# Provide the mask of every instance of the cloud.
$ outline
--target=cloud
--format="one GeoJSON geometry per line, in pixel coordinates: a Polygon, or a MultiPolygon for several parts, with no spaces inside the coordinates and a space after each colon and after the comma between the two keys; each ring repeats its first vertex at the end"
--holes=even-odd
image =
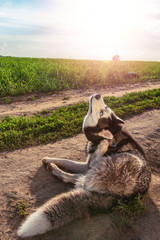
{"type": "Polygon", "coordinates": [[[54,20],[52,16],[52,22],[49,15],[40,11],[36,10],[20,9],[10,9],[3,8],[1,11],[0,16],[1,24],[4,23],[4,24],[7,23],[11,25],[11,26],[16,28],[21,26],[25,27],[34,26],[41,26],[43,27],[52,23],[55,19],[54,20]]]}

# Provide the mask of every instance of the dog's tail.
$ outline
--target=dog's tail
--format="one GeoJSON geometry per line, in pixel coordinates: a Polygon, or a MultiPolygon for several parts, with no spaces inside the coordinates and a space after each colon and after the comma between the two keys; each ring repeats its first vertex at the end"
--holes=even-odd
{"type": "Polygon", "coordinates": [[[63,226],[64,224],[68,223],[77,218],[84,216],[88,214],[90,209],[96,209],[109,208],[113,205],[114,197],[96,193],[88,192],[82,189],[75,189],[67,193],[64,193],[50,200],[36,211],[30,215],[26,221],[22,225],[17,232],[19,237],[26,238],[24,237],[29,237],[44,233],[51,230],[56,229],[63,226]]]}

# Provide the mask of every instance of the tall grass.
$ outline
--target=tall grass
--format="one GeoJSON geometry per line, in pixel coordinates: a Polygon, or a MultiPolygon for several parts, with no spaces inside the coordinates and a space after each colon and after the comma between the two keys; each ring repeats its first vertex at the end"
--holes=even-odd
{"type": "Polygon", "coordinates": [[[28,58],[0,57],[0,96],[15,95],[21,95],[29,93],[47,92],[51,91],[53,92],[65,89],[72,89],[93,87],[100,86],[114,86],[118,84],[137,82],[159,80],[160,78],[160,62],[114,62],[96,61],[82,60],[48,59],[28,58]],[[128,76],[128,72],[135,72],[138,74],[138,78],[132,79],[128,76]]]}

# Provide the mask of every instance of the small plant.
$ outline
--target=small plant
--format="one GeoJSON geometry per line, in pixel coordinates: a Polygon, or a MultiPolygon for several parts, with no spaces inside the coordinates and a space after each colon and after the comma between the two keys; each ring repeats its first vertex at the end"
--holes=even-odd
{"type": "Polygon", "coordinates": [[[69,97],[67,96],[63,98],[63,101],[68,100],[69,100],[69,97]]]}
{"type": "Polygon", "coordinates": [[[5,100],[5,101],[6,104],[10,104],[11,102],[11,98],[10,97],[6,97],[5,100]]]}
{"type": "Polygon", "coordinates": [[[10,206],[13,202],[13,199],[11,197],[9,200],[9,204],[10,206]]]}
{"type": "Polygon", "coordinates": [[[122,200],[124,199],[118,199],[117,202],[116,206],[113,207],[112,210],[117,212],[124,213],[128,215],[139,214],[144,214],[146,211],[147,210],[145,205],[144,204],[142,200],[142,196],[140,195],[137,196],[132,199],[122,200]]]}
{"type": "Polygon", "coordinates": [[[27,99],[27,101],[34,101],[35,100],[35,96],[29,96],[27,99]]]}
{"type": "Polygon", "coordinates": [[[113,223],[120,228],[122,228],[126,226],[131,229],[134,230],[135,230],[136,226],[135,221],[135,217],[140,215],[144,215],[147,210],[147,208],[145,204],[144,205],[144,200],[141,195],[139,195],[131,199],[118,199],[116,204],[115,204],[111,210],[113,214],[112,217],[113,223]]]}
{"type": "Polygon", "coordinates": [[[17,212],[21,217],[23,217],[29,214],[27,212],[26,210],[27,206],[28,206],[26,202],[23,200],[22,200],[18,202],[16,206],[17,212]]]}
{"type": "Polygon", "coordinates": [[[53,111],[49,110],[43,109],[40,113],[40,114],[45,115],[46,115],[52,112],[53,111]]]}

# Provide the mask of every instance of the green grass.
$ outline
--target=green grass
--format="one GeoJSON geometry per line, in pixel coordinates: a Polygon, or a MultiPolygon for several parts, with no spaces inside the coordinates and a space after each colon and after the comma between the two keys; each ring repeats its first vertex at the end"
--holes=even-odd
{"type": "Polygon", "coordinates": [[[129,199],[123,200],[125,199],[118,199],[116,204],[115,205],[112,209],[113,212],[118,212],[122,214],[132,215],[143,214],[145,213],[147,209],[145,204],[144,204],[142,200],[143,200],[141,195],[139,195],[132,198],[133,199],[129,199]]]}
{"type": "Polygon", "coordinates": [[[86,60],[45,59],[31,58],[22,58],[8,57],[0,58],[0,97],[22,95],[30,93],[49,92],[56,92],[60,90],[73,89],[103,86],[115,86],[118,84],[123,84],[137,82],[153,81],[160,80],[160,63],[158,62],[115,62],[96,61],[86,60]],[[128,78],[127,72],[134,72],[138,73],[139,77],[135,79],[128,78]]]}
{"type": "Polygon", "coordinates": [[[134,232],[137,227],[136,221],[136,217],[143,216],[147,211],[147,206],[145,200],[147,195],[141,196],[139,193],[139,195],[129,199],[117,199],[117,201],[111,210],[112,214],[112,221],[115,225],[123,230],[124,228],[131,229],[132,229],[134,232]]]}
{"type": "MultiPolygon", "coordinates": [[[[25,147],[54,142],[60,139],[76,135],[82,131],[82,123],[85,116],[88,110],[88,103],[83,103],[65,107],[57,108],[54,112],[46,114],[40,114],[28,117],[24,116],[18,117],[9,116],[1,118],[0,127],[0,151],[8,150],[12,150],[25,147]]],[[[127,94],[119,98],[111,97],[106,97],[105,100],[106,104],[113,109],[118,116],[125,119],[139,113],[152,109],[160,109],[160,89],[159,89],[142,92],[134,93],[127,94]]]]}

